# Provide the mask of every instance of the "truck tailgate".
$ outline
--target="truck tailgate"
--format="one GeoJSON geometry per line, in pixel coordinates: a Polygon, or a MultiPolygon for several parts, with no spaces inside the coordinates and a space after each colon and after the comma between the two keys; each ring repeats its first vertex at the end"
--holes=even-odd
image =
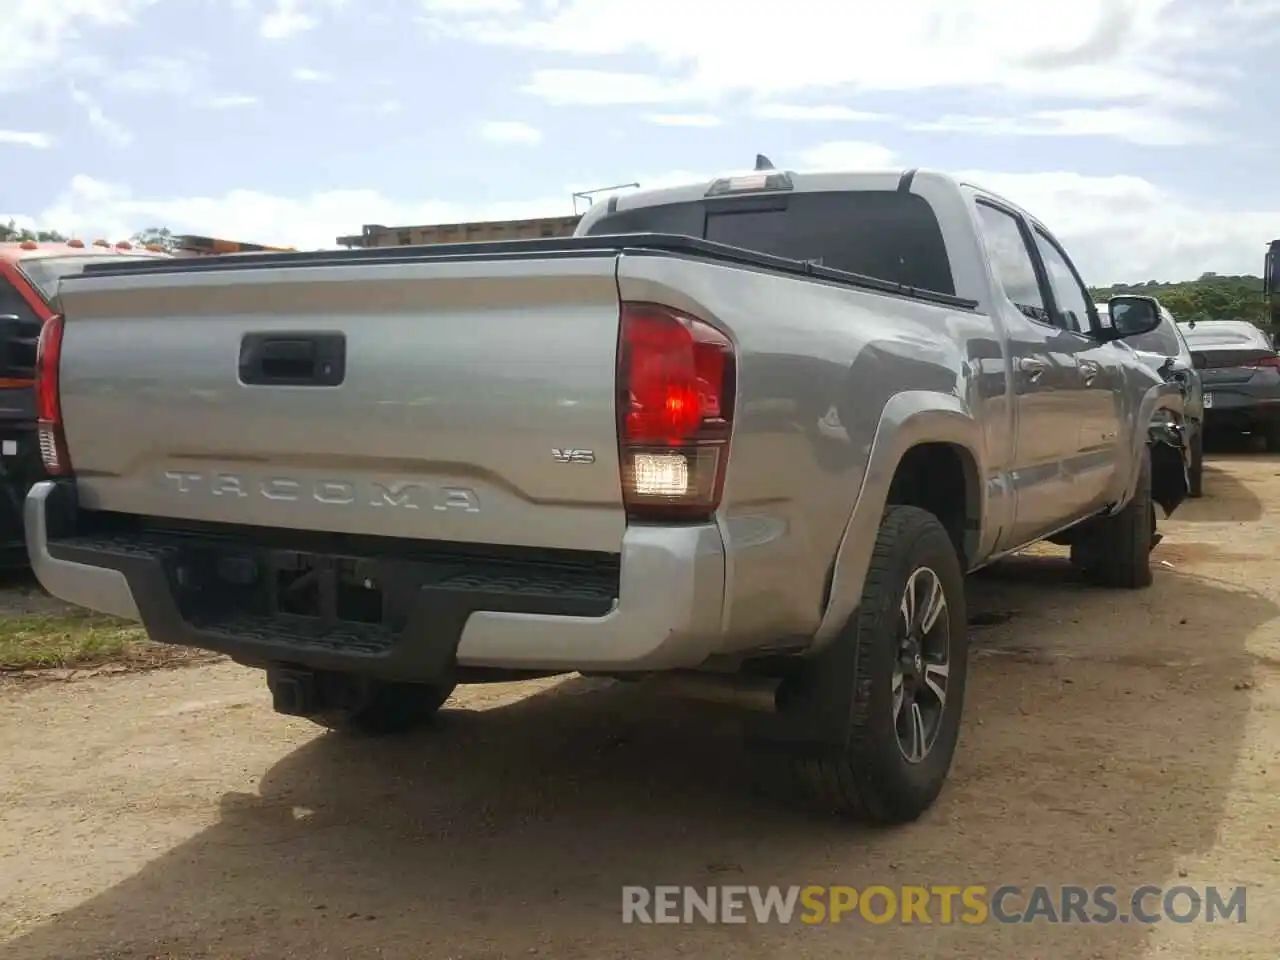
{"type": "Polygon", "coordinates": [[[66,319],[61,368],[61,398],[68,448],[83,508],[186,520],[452,541],[618,552],[624,530],[615,421],[615,371],[619,313],[615,253],[598,249],[574,256],[508,257],[368,263],[299,262],[88,274],[65,281],[60,296],[66,319]]]}

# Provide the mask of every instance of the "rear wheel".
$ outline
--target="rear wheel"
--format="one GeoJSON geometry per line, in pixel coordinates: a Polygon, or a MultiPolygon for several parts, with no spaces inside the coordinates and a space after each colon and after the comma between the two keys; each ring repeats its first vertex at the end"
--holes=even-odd
{"type": "Polygon", "coordinates": [[[804,672],[785,683],[779,697],[783,722],[795,721],[814,738],[789,759],[796,783],[818,806],[846,817],[887,824],[912,822],[930,808],[945,784],[957,744],[967,673],[967,626],[962,568],[950,536],[934,515],[912,506],[890,506],[883,518],[857,612],[828,648],[806,664],[804,672]]]}
{"type": "Polygon", "coordinates": [[[1267,452],[1275,453],[1280,451],[1280,422],[1269,420],[1263,424],[1260,431],[1262,435],[1265,448],[1267,452]]]}

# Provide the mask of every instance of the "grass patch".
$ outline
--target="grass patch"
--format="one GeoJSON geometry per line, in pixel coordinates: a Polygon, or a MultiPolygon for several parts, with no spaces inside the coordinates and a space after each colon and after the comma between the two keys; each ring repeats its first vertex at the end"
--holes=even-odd
{"type": "Polygon", "coordinates": [[[64,610],[11,614],[0,619],[0,672],[64,668],[79,669],[111,664],[133,669],[144,669],[198,659],[213,659],[207,652],[148,641],[144,630],[136,623],[77,608],[64,610]]]}

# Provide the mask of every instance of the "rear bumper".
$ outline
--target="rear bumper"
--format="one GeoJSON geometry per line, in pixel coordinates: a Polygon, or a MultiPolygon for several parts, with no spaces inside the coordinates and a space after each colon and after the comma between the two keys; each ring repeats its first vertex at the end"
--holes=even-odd
{"type": "Polygon", "coordinates": [[[1211,390],[1206,388],[1206,394],[1212,393],[1213,397],[1203,414],[1206,426],[1245,426],[1280,421],[1280,396],[1258,396],[1245,392],[1225,388],[1211,390]]]}
{"type": "Polygon", "coordinates": [[[636,671],[697,666],[715,651],[721,636],[725,562],[722,539],[716,526],[629,527],[616,562],[595,566],[540,560],[495,564],[448,555],[393,560],[386,552],[351,558],[372,581],[386,585],[384,611],[377,622],[290,615],[262,599],[266,587],[246,586],[225,587],[225,559],[234,554],[235,570],[258,569],[282,555],[299,556],[297,551],[254,546],[227,537],[104,535],[83,530],[73,485],[48,480],[33,487],[24,504],[27,545],[33,571],[47,591],[69,602],[125,618],[140,620],[152,640],[219,651],[249,665],[289,664],[410,681],[432,680],[451,665],[556,671],[636,671]]]}

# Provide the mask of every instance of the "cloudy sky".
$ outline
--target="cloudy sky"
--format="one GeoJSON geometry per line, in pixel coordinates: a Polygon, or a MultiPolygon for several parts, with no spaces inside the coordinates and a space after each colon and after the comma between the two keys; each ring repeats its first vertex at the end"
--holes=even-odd
{"type": "Polygon", "coordinates": [[[963,173],[1023,204],[1061,235],[1091,283],[1198,277],[1201,272],[1260,273],[1265,244],[1280,233],[1280,0],[1078,0],[1073,4],[1001,0],[100,0],[0,0],[0,217],[87,237],[118,239],[147,226],[320,248],[370,222],[397,225],[571,213],[571,192],[630,181],[655,186],[749,166],[758,151],[790,169],[925,166],[963,173]]]}

